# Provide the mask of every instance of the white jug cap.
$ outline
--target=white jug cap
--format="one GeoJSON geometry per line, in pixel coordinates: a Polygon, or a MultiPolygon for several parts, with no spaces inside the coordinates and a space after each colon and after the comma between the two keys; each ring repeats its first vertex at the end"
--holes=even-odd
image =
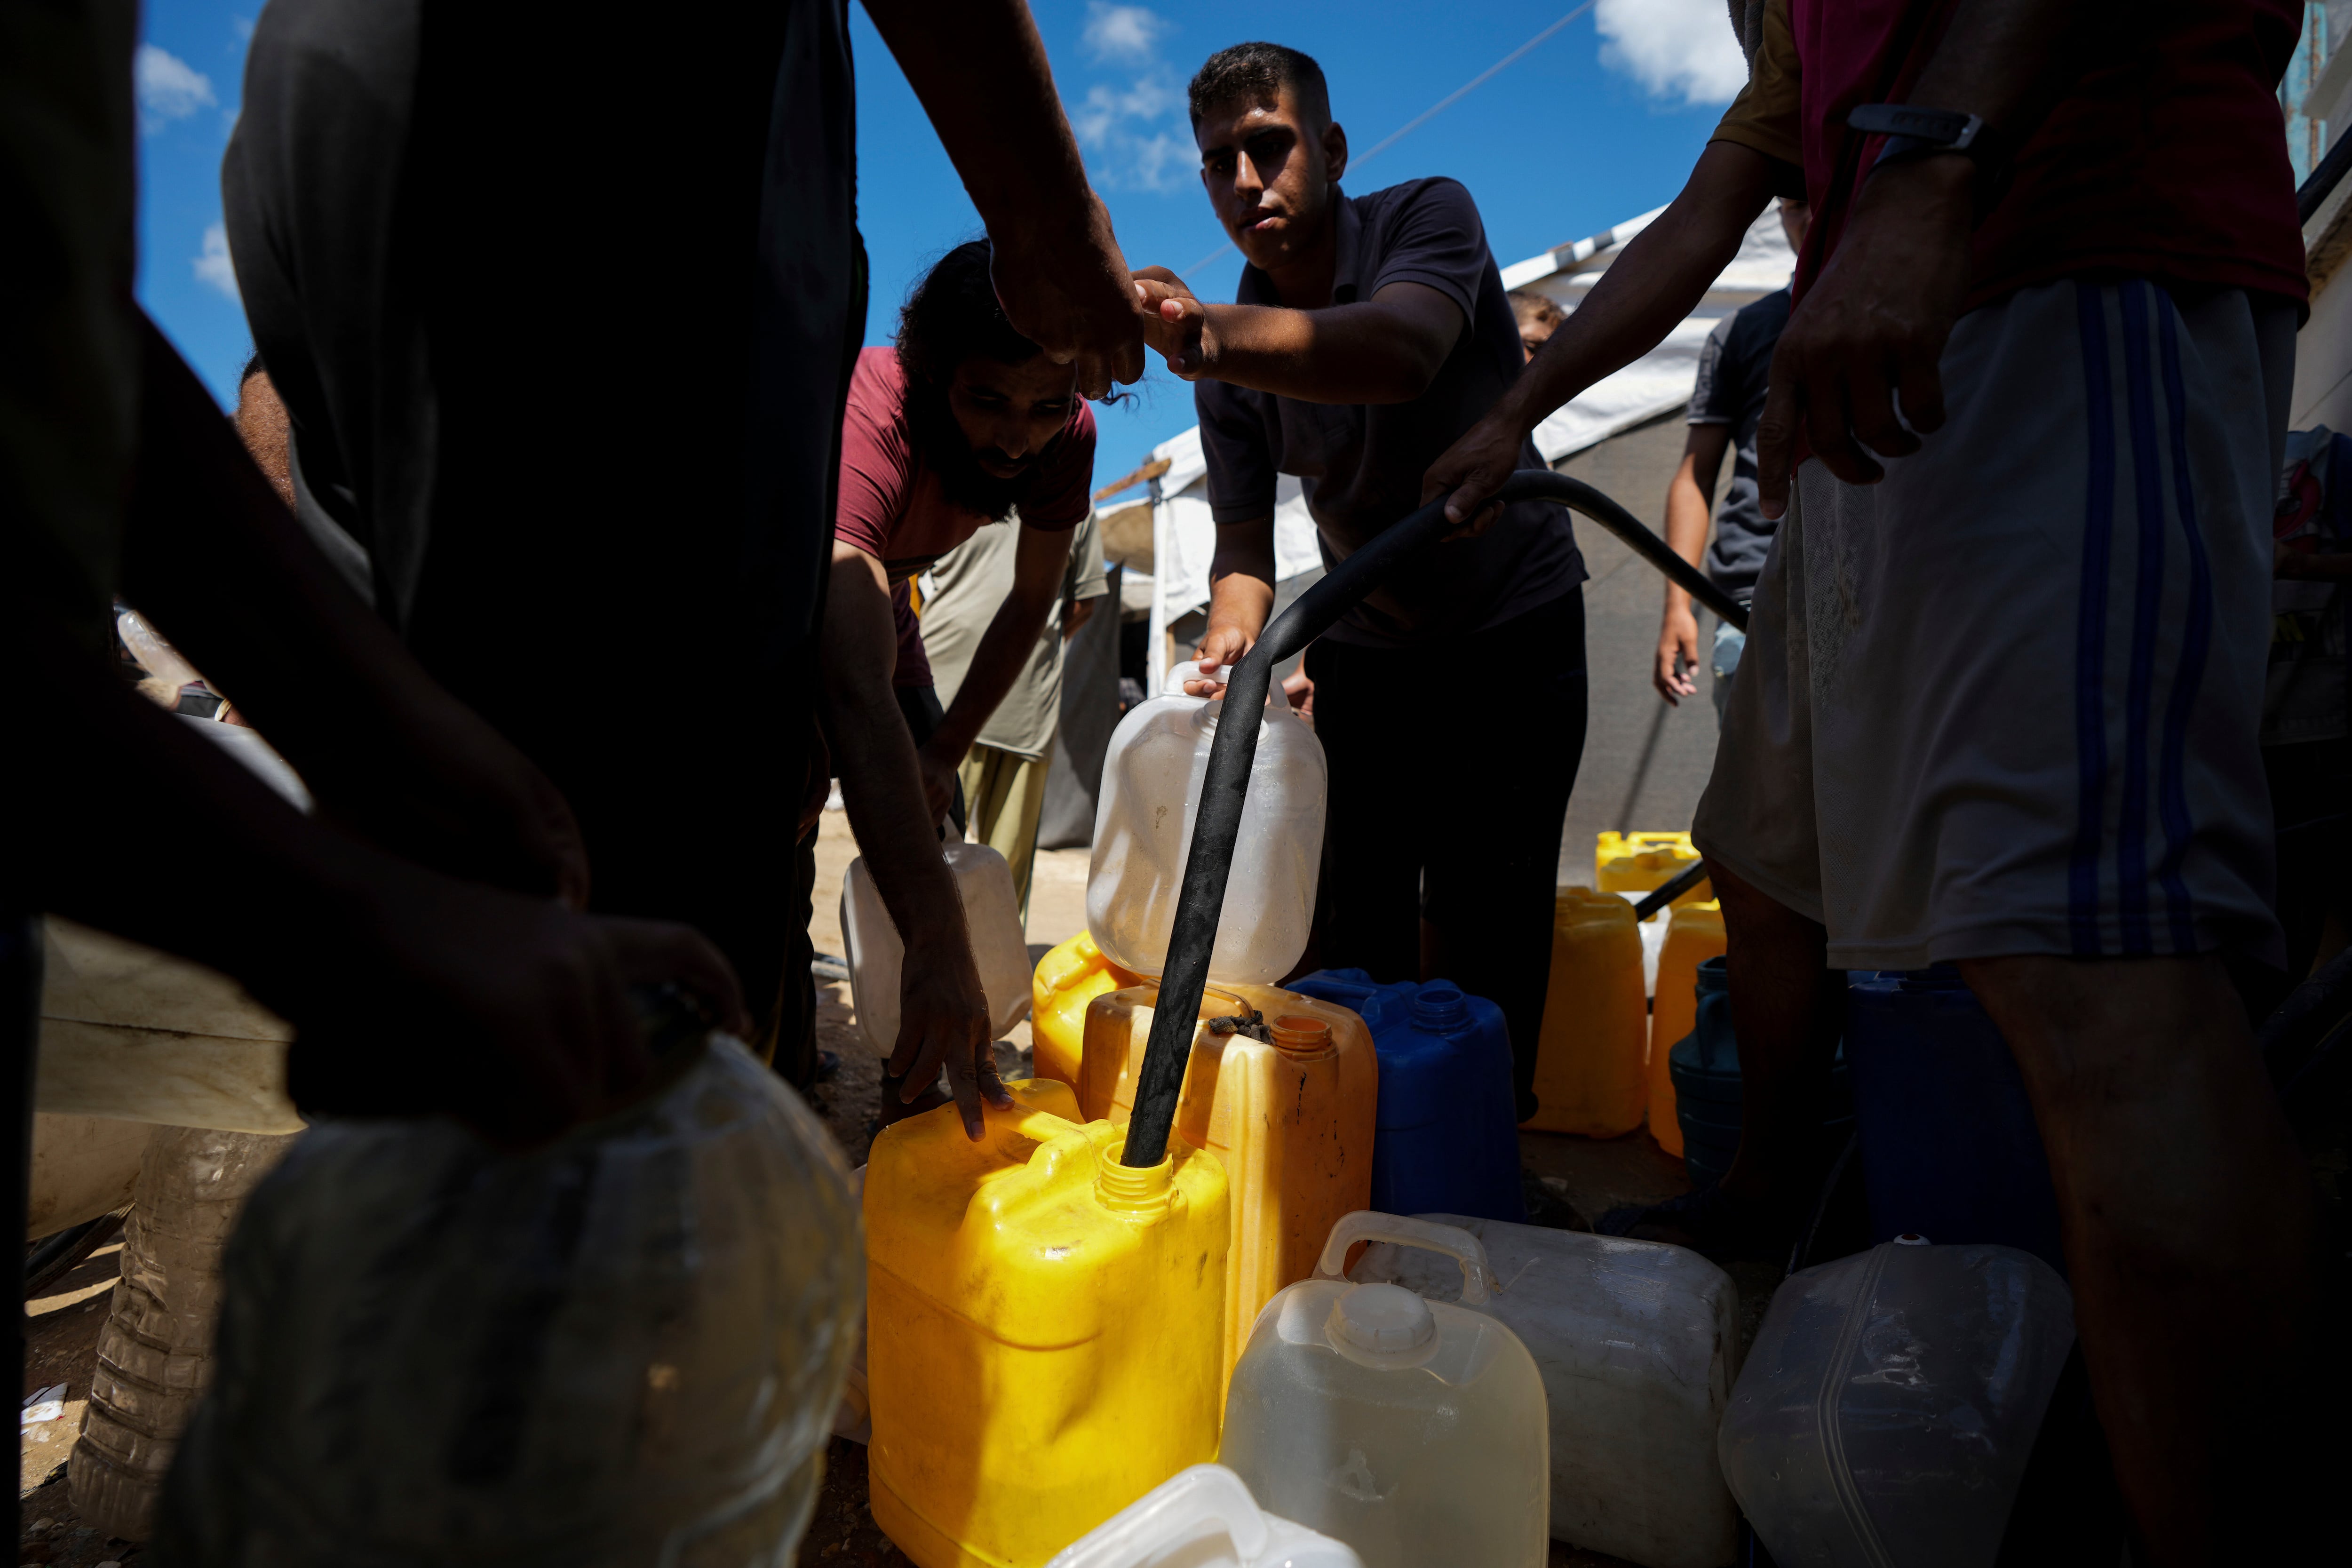
{"type": "Polygon", "coordinates": [[[1434,1317],[1426,1300],[1412,1290],[1391,1283],[1357,1284],[1340,1294],[1333,1305],[1328,1324],[1332,1335],[1375,1363],[1395,1361],[1412,1365],[1423,1360],[1437,1332],[1434,1317]]]}
{"type": "MultiPolygon", "coordinates": [[[[1181,659],[1171,669],[1163,690],[1164,695],[1177,697],[1189,696],[1185,689],[1186,683],[1205,679],[1200,671],[1198,659],[1181,659]]],[[[1214,678],[1220,687],[1229,683],[1234,665],[1221,665],[1216,671],[1214,678]]]]}

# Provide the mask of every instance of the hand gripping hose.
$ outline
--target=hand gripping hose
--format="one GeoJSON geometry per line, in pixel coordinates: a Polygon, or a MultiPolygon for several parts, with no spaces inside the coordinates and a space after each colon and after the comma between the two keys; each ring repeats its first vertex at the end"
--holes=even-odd
{"type": "MultiPolygon", "coordinates": [[[[1200,805],[1122,1159],[1129,1167],[1154,1167],[1165,1157],[1221,913],[1259,731],[1255,721],[1219,724],[1202,784],[1200,805]]],[[[1415,511],[1353,553],[1278,616],[1231,673],[1223,699],[1228,714],[1255,715],[1266,702],[1274,665],[1296,654],[1448,529],[1443,498],[1415,511]]],[[[1498,503],[1538,499],[1556,501],[1598,523],[1727,622],[1746,630],[1747,612],[1617,503],[1586,483],[1543,468],[1515,473],[1492,498],[1498,503]]]]}

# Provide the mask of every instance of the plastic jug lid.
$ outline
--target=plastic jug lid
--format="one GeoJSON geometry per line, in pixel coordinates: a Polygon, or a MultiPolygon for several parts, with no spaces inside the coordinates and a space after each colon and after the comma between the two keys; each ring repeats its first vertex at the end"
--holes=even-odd
{"type": "MultiPolygon", "coordinates": [[[[1187,696],[1186,682],[1202,679],[1197,659],[1181,659],[1171,668],[1163,689],[1163,695],[1174,697],[1187,696]]],[[[1234,666],[1223,665],[1218,668],[1214,679],[1221,687],[1229,683],[1234,666]]]]}
{"type": "Polygon", "coordinates": [[[1382,1361],[1393,1357],[1409,1364],[1425,1358],[1418,1353],[1432,1344],[1436,1336],[1435,1320],[1426,1301],[1413,1291],[1393,1284],[1370,1283],[1356,1285],[1340,1295],[1333,1306],[1329,1324],[1332,1334],[1358,1351],[1382,1361]]]}

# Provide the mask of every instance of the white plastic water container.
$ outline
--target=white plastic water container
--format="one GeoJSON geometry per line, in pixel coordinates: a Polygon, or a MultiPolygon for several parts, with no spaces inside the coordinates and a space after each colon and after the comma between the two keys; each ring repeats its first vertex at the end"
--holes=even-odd
{"type": "Polygon", "coordinates": [[[1216,1464],[1201,1464],[1183,1470],[1051,1559],[1046,1568],[1363,1568],[1360,1557],[1345,1544],[1258,1509],[1246,1486],[1232,1470],[1216,1464]]]}
{"type": "MultiPolygon", "coordinates": [[[[1729,1275],[1695,1252],[1671,1246],[1450,1215],[1428,1215],[1410,1223],[1452,1233],[1448,1253],[1415,1242],[1375,1241],[1348,1274],[1352,1280],[1399,1284],[1432,1300],[1453,1300],[1464,1278],[1458,1257],[1477,1259],[1494,1284],[1479,1309],[1510,1327],[1532,1356],[1543,1379],[1549,1417],[1550,1532],[1554,1539],[1653,1568],[1720,1568],[1737,1551],[1737,1509],[1717,1460],[1717,1436],[1736,1374],[1738,1291],[1729,1275]]],[[[1338,1261],[1353,1241],[1383,1235],[1397,1220],[1364,1213],[1341,1222],[1326,1250],[1326,1265],[1338,1261]]]]}
{"type": "Polygon", "coordinates": [[[1790,1277],[1776,1293],[1748,1356],[1717,1440],[1724,1475],[1759,1538],[1777,1563],[1838,1568],[1990,1568],[1997,1558],[2021,1475],[2074,1337],[2070,1291],[2053,1268],[2025,1251],[1990,1245],[1936,1246],[1907,1237],[1790,1277]]]}
{"type": "Polygon", "coordinates": [[[1423,1568],[1440,1563],[1480,1564],[1480,1568],[1539,1568],[1547,1562],[1549,1500],[1549,1427],[1543,1383],[1533,1358],[1513,1331],[1479,1308],[1490,1289],[1483,1260],[1454,1242],[1464,1232],[1387,1217],[1373,1235],[1459,1253],[1465,1281],[1461,1302],[1432,1301],[1397,1284],[1355,1283],[1335,1277],[1350,1236],[1349,1216],[1339,1222],[1317,1277],[1285,1288],[1260,1312],[1230,1384],[1219,1460],[1242,1478],[1262,1507],[1349,1544],[1369,1568],[1423,1568]]]}
{"type": "MultiPolygon", "coordinates": [[[[1088,931],[1106,957],[1138,974],[1162,973],[1209,757],[1225,700],[1185,696],[1182,683],[1202,679],[1196,664],[1187,661],[1172,671],[1166,692],[1127,713],[1108,742],[1087,891],[1088,931]]],[[[1209,973],[1212,981],[1270,985],[1287,974],[1306,948],[1314,910],[1326,814],[1327,772],[1323,751],[1310,728],[1296,717],[1277,683],[1268,691],[1209,973]]]]}
{"type": "MultiPolygon", "coordinates": [[[[986,999],[993,1035],[1001,1038],[1031,1007],[1031,973],[1023,921],[1009,867],[1000,853],[987,846],[958,841],[941,847],[961,900],[971,952],[986,999]]],[[[840,913],[854,1004],[860,1025],[877,1053],[887,1059],[896,1049],[899,1026],[904,943],[861,857],[852,861],[845,876],[840,913]]]]}
{"type": "Polygon", "coordinates": [[[448,1119],[321,1121],[254,1192],[228,1247],[213,1384],[182,1439],[158,1518],[155,1556],[195,1568],[345,1568],[352,1564],[563,1564],[570,1568],[789,1563],[812,1510],[865,1292],[860,1219],[838,1143],[787,1085],[732,1039],[714,1035],[662,1060],[672,1079],[639,1103],[527,1151],[499,1151],[448,1119]]]}

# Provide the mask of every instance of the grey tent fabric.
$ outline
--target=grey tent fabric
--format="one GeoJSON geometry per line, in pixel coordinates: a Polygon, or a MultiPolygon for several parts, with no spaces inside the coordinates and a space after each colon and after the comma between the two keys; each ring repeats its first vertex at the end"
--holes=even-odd
{"type": "Polygon", "coordinates": [[[1100,782],[1108,740],[1120,717],[1118,707],[1121,616],[1119,611],[1120,565],[1114,563],[1107,568],[1108,597],[1097,601],[1095,614],[1066,646],[1055,760],[1047,774],[1036,843],[1043,848],[1077,847],[1091,845],[1100,782]]]}

